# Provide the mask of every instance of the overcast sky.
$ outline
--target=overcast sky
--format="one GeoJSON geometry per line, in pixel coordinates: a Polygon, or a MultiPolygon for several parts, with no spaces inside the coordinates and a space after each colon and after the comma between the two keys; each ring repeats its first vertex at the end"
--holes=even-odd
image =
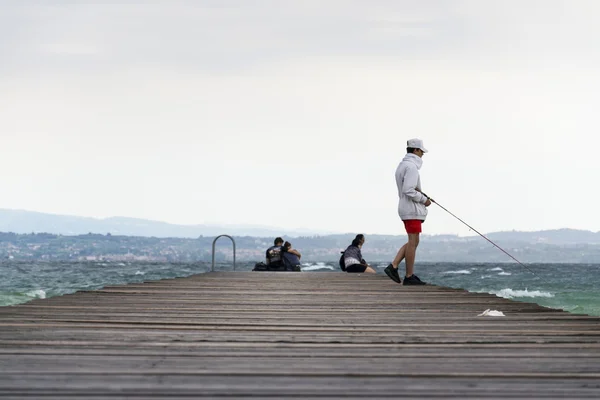
{"type": "MultiPolygon", "coordinates": [[[[92,217],[127,216],[184,224],[214,223],[267,225],[321,231],[405,234],[397,213],[397,192],[393,173],[405,153],[406,139],[421,137],[429,151],[425,156],[420,178],[425,192],[480,231],[553,229],[560,228],[600,230],[599,148],[600,68],[600,2],[579,0],[427,1],[369,0],[214,0],[114,2],[0,0],[0,207],[92,217]]],[[[472,234],[458,221],[433,204],[423,232],[472,234]]]]}

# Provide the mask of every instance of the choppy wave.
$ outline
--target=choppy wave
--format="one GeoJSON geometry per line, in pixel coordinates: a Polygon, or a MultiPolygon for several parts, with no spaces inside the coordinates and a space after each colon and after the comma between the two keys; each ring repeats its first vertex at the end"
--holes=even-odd
{"type": "MultiPolygon", "coordinates": [[[[188,276],[209,271],[210,267],[208,263],[144,263],[140,262],[131,264],[104,262],[0,262],[0,306],[5,306],[23,303],[36,299],[42,299],[72,293],[81,290],[94,290],[109,285],[115,285],[188,276]]],[[[230,265],[220,265],[216,266],[215,270],[231,269],[230,265]]]]}
{"type": "Polygon", "coordinates": [[[527,289],[523,290],[515,290],[508,288],[498,290],[492,290],[488,292],[497,296],[509,299],[520,298],[537,298],[535,297],[551,298],[555,296],[551,293],[538,290],[528,291],[527,289]]]}
{"type": "Polygon", "coordinates": [[[330,266],[323,262],[318,262],[314,264],[311,263],[303,264],[301,266],[302,271],[308,271],[329,270],[334,270],[334,267],[330,266]]]}
{"type": "Polygon", "coordinates": [[[47,293],[42,289],[36,289],[38,290],[33,290],[26,293],[25,294],[26,296],[34,298],[45,299],[47,295],[47,293]]]}
{"type": "Polygon", "coordinates": [[[447,271],[443,273],[445,274],[469,274],[473,273],[469,270],[458,270],[456,271],[447,271]]]}
{"type": "Polygon", "coordinates": [[[44,299],[48,297],[48,295],[45,290],[41,289],[36,289],[34,290],[0,290],[0,306],[10,305],[24,303],[36,299],[44,299]]]}

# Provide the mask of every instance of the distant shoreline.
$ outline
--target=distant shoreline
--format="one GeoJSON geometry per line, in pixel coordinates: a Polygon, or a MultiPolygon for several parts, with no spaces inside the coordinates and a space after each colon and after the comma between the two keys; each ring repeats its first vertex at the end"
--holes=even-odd
{"type": "MultiPolygon", "coordinates": [[[[183,238],[166,238],[93,234],[69,236],[46,233],[22,234],[0,232],[0,260],[19,261],[101,261],[192,262],[211,261],[213,237],[183,238]]],[[[518,234],[517,240],[503,233],[492,238],[523,263],[593,264],[600,263],[600,243],[574,243],[552,236],[542,237],[540,233],[531,237],[518,234]]],[[[480,237],[468,238],[424,235],[419,246],[419,262],[490,263],[512,263],[511,259],[480,237]]],[[[346,248],[352,238],[352,234],[290,238],[294,247],[303,254],[302,262],[336,262],[339,258],[340,250],[346,248]]],[[[369,261],[378,260],[389,261],[406,239],[402,236],[380,235],[368,235],[362,254],[369,261]]],[[[235,236],[237,261],[261,261],[264,257],[264,252],[272,243],[271,238],[246,236],[235,236]]],[[[216,243],[216,261],[233,260],[232,243],[224,238],[216,243]]]]}

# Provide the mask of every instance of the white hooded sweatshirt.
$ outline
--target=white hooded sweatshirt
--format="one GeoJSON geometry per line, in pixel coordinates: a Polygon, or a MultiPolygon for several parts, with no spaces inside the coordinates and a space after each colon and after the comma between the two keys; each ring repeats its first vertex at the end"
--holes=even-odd
{"type": "Polygon", "coordinates": [[[398,214],[402,220],[407,220],[416,219],[425,221],[428,211],[424,204],[425,204],[428,198],[423,194],[415,189],[421,190],[421,185],[419,171],[423,162],[421,158],[414,154],[407,154],[398,166],[395,174],[398,191],[399,200],[398,207],[398,214]]]}

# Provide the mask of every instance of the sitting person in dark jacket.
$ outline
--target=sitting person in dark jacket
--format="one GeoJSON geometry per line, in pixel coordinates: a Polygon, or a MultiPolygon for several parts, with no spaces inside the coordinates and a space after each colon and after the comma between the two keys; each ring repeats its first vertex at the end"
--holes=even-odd
{"type": "Polygon", "coordinates": [[[301,271],[300,263],[301,254],[297,250],[292,248],[291,242],[286,241],[282,247],[282,252],[281,254],[283,262],[287,270],[295,271],[297,272],[301,271]]]}
{"type": "Polygon", "coordinates": [[[266,265],[273,267],[283,267],[282,254],[282,246],[284,242],[281,237],[277,237],[274,241],[274,246],[269,247],[266,251],[266,265]]]}
{"type": "Polygon", "coordinates": [[[376,273],[376,271],[362,258],[361,249],[365,241],[364,235],[358,234],[351,244],[344,252],[344,263],[346,268],[346,272],[351,273],[362,273],[366,272],[371,273],[376,273]]]}

